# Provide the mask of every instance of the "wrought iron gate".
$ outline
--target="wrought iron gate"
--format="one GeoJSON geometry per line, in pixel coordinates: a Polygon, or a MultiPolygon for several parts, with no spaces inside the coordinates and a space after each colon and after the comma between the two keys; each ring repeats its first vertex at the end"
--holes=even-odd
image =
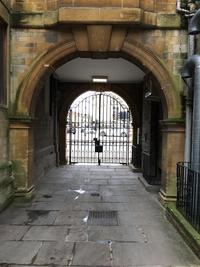
{"type": "Polygon", "coordinates": [[[132,140],[132,129],[131,125],[132,119],[128,106],[122,98],[111,92],[91,92],[91,91],[82,95],[74,101],[68,114],[66,128],[67,126],[66,147],[66,155],[68,164],[83,163],[98,163],[99,165],[102,163],[129,164],[131,149],[130,143],[132,140]]]}

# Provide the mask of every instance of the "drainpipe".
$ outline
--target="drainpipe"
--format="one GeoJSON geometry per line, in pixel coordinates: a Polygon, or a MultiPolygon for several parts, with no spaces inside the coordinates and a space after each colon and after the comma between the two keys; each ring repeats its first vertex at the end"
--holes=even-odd
{"type": "MultiPolygon", "coordinates": [[[[192,87],[192,81],[190,78],[190,81],[187,81],[188,86],[186,90],[186,123],[185,138],[184,161],[186,162],[190,162],[191,160],[191,146],[192,126],[192,91],[188,89],[188,87],[192,87]]],[[[181,8],[181,0],[177,0],[177,2],[176,9],[178,13],[180,13],[184,14],[185,17],[188,18],[188,23],[190,26],[191,17],[195,16],[194,15],[194,10],[190,9],[192,8],[190,6],[188,10],[181,8]]],[[[190,58],[193,54],[194,56],[195,44],[195,37],[191,35],[189,35],[188,42],[188,58],[190,58]]],[[[189,27],[188,30],[189,32],[189,27]]]]}
{"type": "MultiPolygon", "coordinates": [[[[190,138],[192,135],[191,131],[192,127],[192,90],[187,89],[186,106],[186,133],[185,152],[185,159],[184,157],[185,162],[190,162],[191,158],[191,138],[190,138]]],[[[197,10],[195,14],[194,13],[190,19],[188,15],[189,23],[188,30],[189,34],[188,45],[188,57],[191,57],[195,52],[195,35],[199,33],[200,33],[200,9],[198,10],[197,10]]],[[[192,80],[188,81],[188,85],[191,89],[192,87],[192,80]]]]}
{"type": "Polygon", "coordinates": [[[191,19],[190,21],[188,30],[190,35],[195,35],[200,33],[200,9],[198,10],[197,11],[191,19]]]}
{"type": "MultiPolygon", "coordinates": [[[[192,138],[191,140],[192,132],[192,110],[193,92],[188,88],[192,88],[192,80],[191,78],[188,82],[188,86],[186,90],[186,121],[185,140],[185,146],[184,161],[186,162],[190,162],[191,160],[191,148],[192,138]]],[[[193,35],[189,35],[188,42],[188,60],[195,52],[195,36],[193,35]]],[[[188,22],[190,23],[190,18],[187,19],[189,20],[188,22]]]]}
{"type": "Polygon", "coordinates": [[[182,71],[182,77],[185,81],[189,78],[193,78],[194,83],[193,112],[193,117],[192,136],[192,141],[191,162],[191,166],[193,170],[199,172],[200,170],[200,55],[192,55],[187,61],[182,71]]]}
{"type": "MultiPolygon", "coordinates": [[[[185,144],[184,157],[184,161],[187,162],[191,162],[191,146],[192,142],[191,138],[192,134],[192,90],[188,90],[190,89],[187,87],[186,92],[186,116],[185,121],[186,119],[185,139],[185,144]]],[[[188,81],[188,83],[192,83],[192,79],[191,81],[188,81]]],[[[190,87],[192,86],[190,85],[189,85],[190,87]]]]}

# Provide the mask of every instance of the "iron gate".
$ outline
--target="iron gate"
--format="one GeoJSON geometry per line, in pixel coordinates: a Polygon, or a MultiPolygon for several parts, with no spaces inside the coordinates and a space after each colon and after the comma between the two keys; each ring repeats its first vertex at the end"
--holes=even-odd
{"type": "Polygon", "coordinates": [[[66,154],[68,164],[83,163],[98,163],[99,165],[102,163],[129,164],[129,162],[131,151],[130,141],[132,141],[131,115],[128,106],[122,98],[111,92],[91,92],[91,91],[82,95],[74,101],[68,114],[67,119],[66,154]]]}

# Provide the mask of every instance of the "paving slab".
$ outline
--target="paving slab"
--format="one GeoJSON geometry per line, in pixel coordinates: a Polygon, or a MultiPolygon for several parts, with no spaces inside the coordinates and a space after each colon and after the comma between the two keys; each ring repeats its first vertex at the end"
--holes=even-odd
{"type": "Polygon", "coordinates": [[[107,244],[101,244],[89,242],[84,242],[80,243],[76,243],[76,250],[73,261],[73,265],[84,266],[107,266],[105,267],[111,266],[110,255],[109,248],[107,244]]]}
{"type": "Polygon", "coordinates": [[[64,202],[53,202],[49,201],[51,202],[45,201],[47,202],[33,202],[31,206],[27,208],[29,209],[26,210],[40,210],[53,211],[57,211],[61,210],[64,206],[64,202]]]}
{"type": "Polygon", "coordinates": [[[114,242],[112,247],[113,251],[114,265],[120,266],[143,265],[155,265],[180,266],[184,266],[192,263],[199,264],[199,260],[188,250],[186,246],[182,247],[181,244],[176,244],[164,242],[159,244],[155,243],[147,244],[149,243],[142,244],[144,243],[126,244],[115,244],[114,242]]]}
{"type": "Polygon", "coordinates": [[[26,210],[23,208],[18,208],[11,205],[8,209],[1,213],[0,214],[0,224],[17,225],[24,225],[26,224],[28,220],[28,216],[26,210]]]}
{"type": "Polygon", "coordinates": [[[66,201],[73,202],[71,201],[80,202],[91,202],[96,203],[94,202],[98,203],[102,202],[102,198],[99,194],[98,191],[92,191],[90,192],[86,191],[86,192],[82,194],[76,193],[74,193],[73,197],[68,197],[67,196],[66,201]]]}
{"type": "Polygon", "coordinates": [[[66,237],[65,238],[65,242],[87,242],[88,240],[88,233],[86,225],[85,227],[76,227],[70,228],[66,237]]]}
{"type": "Polygon", "coordinates": [[[33,202],[48,202],[46,201],[51,202],[64,202],[66,197],[65,195],[56,195],[52,193],[53,194],[38,194],[33,200],[33,202]]]}
{"type": "MultiPolygon", "coordinates": [[[[170,223],[165,219],[165,211],[160,205],[155,194],[147,192],[138,180],[138,174],[132,173],[127,166],[110,166],[67,166],[60,168],[56,168],[45,176],[37,187],[36,196],[29,204],[17,204],[12,205],[0,215],[0,258],[0,264],[12,264],[12,267],[44,267],[48,266],[62,267],[66,266],[81,267],[179,267],[200,267],[200,262],[188,247],[170,223]],[[95,216],[103,216],[105,211],[115,211],[118,215],[119,226],[100,225],[96,217],[97,225],[87,225],[89,211],[98,211],[95,216]],[[81,189],[81,191],[73,192],[81,189]]],[[[100,222],[105,221],[100,218],[100,222]]]]}
{"type": "Polygon", "coordinates": [[[42,246],[34,261],[34,264],[39,265],[63,265],[67,266],[72,263],[73,257],[75,243],[56,242],[44,242],[42,246]]]}
{"type": "Polygon", "coordinates": [[[109,179],[109,185],[133,185],[133,186],[138,184],[138,181],[132,178],[126,179],[128,178],[124,178],[120,179],[109,179]]]}
{"type": "Polygon", "coordinates": [[[14,241],[21,240],[25,234],[28,230],[29,228],[28,226],[24,226],[8,225],[0,225],[0,241],[14,241]]]}
{"type": "Polygon", "coordinates": [[[42,246],[42,242],[36,242],[18,241],[7,241],[0,244],[0,263],[15,264],[32,264],[35,257],[42,246]]]}
{"type": "Polygon", "coordinates": [[[135,243],[139,242],[144,243],[145,241],[145,239],[141,232],[139,231],[138,227],[128,226],[130,227],[114,226],[106,227],[98,226],[100,227],[91,226],[93,227],[90,226],[88,230],[88,240],[93,242],[104,241],[109,240],[113,242],[117,242],[122,243],[122,242],[131,243],[135,243]]]}
{"type": "Polygon", "coordinates": [[[88,211],[60,211],[54,223],[54,225],[66,225],[70,226],[85,225],[84,218],[86,218],[88,215],[88,211]]]}
{"type": "Polygon", "coordinates": [[[47,241],[59,241],[63,240],[63,243],[68,232],[68,228],[65,226],[31,226],[31,227],[27,232],[23,238],[23,240],[28,240],[47,241]]]}
{"type": "Polygon", "coordinates": [[[28,218],[26,222],[27,225],[52,225],[55,221],[58,214],[58,211],[42,210],[26,210],[26,211],[28,218]]]}
{"type": "Polygon", "coordinates": [[[151,212],[147,214],[143,212],[121,211],[119,211],[118,214],[120,225],[130,226],[133,225],[151,225],[156,227],[167,223],[167,227],[168,226],[168,222],[166,220],[164,212],[155,214],[155,213],[152,214],[151,212]]]}
{"type": "Polygon", "coordinates": [[[87,178],[89,179],[84,179],[84,183],[90,184],[93,185],[108,185],[109,181],[109,179],[91,179],[87,178]]]}

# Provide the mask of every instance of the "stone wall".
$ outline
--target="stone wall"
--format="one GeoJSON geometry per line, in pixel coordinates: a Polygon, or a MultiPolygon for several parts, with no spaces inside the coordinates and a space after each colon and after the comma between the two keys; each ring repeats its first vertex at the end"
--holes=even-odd
{"type": "Polygon", "coordinates": [[[56,159],[54,145],[54,113],[52,99],[50,99],[50,84],[49,80],[47,80],[44,87],[42,88],[38,97],[37,105],[35,114],[34,125],[34,170],[33,179],[34,179],[33,183],[36,184],[38,179],[44,175],[49,170],[56,165],[56,159]]]}
{"type": "MultiPolygon", "coordinates": [[[[9,142],[8,138],[9,136],[8,124],[9,126],[8,117],[8,100],[6,96],[8,95],[9,89],[9,75],[5,87],[1,84],[0,85],[0,90],[5,90],[3,94],[1,91],[0,97],[1,95],[0,104],[0,211],[9,203],[12,198],[14,193],[13,186],[12,166],[10,161],[9,160],[8,146],[9,142]]],[[[9,26],[10,20],[9,13],[7,9],[8,5],[8,1],[4,1],[4,6],[0,1],[0,16],[1,22],[3,22],[8,25],[7,29],[9,33],[9,26]]],[[[9,51],[7,51],[7,61],[4,67],[5,67],[4,72],[5,76],[7,76],[8,72],[9,55],[9,51]]],[[[8,37],[7,42],[9,42],[9,38],[8,37]]],[[[3,55],[6,52],[4,51],[3,55]]],[[[2,48],[2,43],[1,46],[2,48]]],[[[2,82],[1,80],[0,83],[2,82]]]]}
{"type": "MultiPolygon", "coordinates": [[[[12,29],[11,36],[12,36],[11,43],[11,99],[12,105],[15,105],[16,96],[18,88],[30,69],[30,68],[35,62],[39,58],[50,49],[65,41],[74,40],[75,31],[71,32],[71,30],[24,29],[12,29]]],[[[182,31],[174,30],[151,30],[135,31],[131,30],[127,35],[129,39],[136,41],[143,46],[143,45],[161,58],[171,73],[178,78],[180,83],[179,87],[181,90],[182,85],[179,74],[180,69],[183,65],[187,54],[187,32],[183,30],[182,31]]],[[[86,31],[83,40],[88,37],[86,31]]]]}
{"type": "Polygon", "coordinates": [[[144,27],[151,26],[158,28],[167,28],[172,27],[176,28],[180,27],[181,22],[180,17],[176,12],[176,0],[132,0],[76,0],[49,0],[45,1],[31,0],[30,1],[24,0],[12,0],[12,25],[14,26],[34,28],[33,27],[41,28],[45,26],[51,26],[67,24],[92,24],[98,23],[99,24],[105,23],[116,24],[127,24],[131,26],[140,24],[144,27]]]}
{"type": "MultiPolygon", "coordinates": [[[[164,100],[168,101],[165,107],[171,109],[169,113],[165,112],[165,119],[181,117],[181,106],[180,95],[182,91],[182,85],[179,73],[186,57],[187,49],[187,32],[181,28],[180,17],[176,12],[176,0],[159,0],[155,1],[143,0],[139,1],[119,0],[108,1],[86,0],[62,0],[32,1],[15,0],[11,1],[13,9],[12,13],[11,48],[11,65],[10,111],[13,116],[23,116],[29,119],[28,125],[21,120],[21,125],[16,119],[11,128],[11,154],[13,159],[19,158],[19,165],[24,168],[18,168],[18,186],[23,194],[31,191],[32,180],[28,178],[42,175],[55,161],[52,138],[49,134],[52,130],[52,120],[42,109],[42,102],[35,101],[34,94],[38,94],[38,87],[43,88],[45,84],[45,76],[74,56],[96,57],[100,56],[106,58],[114,56],[123,56],[139,64],[145,70],[154,74],[161,85],[160,91],[164,96],[164,100]],[[35,121],[35,137],[32,141],[33,120],[38,117],[38,121],[35,121]],[[26,143],[20,142],[20,130],[24,136],[26,143]],[[31,108],[36,109],[36,113],[32,112],[31,108]],[[45,139],[40,143],[41,139],[45,139]]],[[[166,181],[175,177],[175,169],[173,164],[169,172],[170,161],[163,158],[162,163],[165,171],[166,181]]],[[[163,144],[169,156],[172,148],[167,138],[168,128],[163,144]]],[[[182,152],[180,148],[180,153],[174,154],[175,162],[179,159],[182,152]]],[[[168,184],[164,188],[167,195],[168,184]]],[[[173,195],[175,186],[173,180],[173,195]]],[[[183,130],[179,134],[183,136],[183,130]]]]}
{"type": "Polygon", "coordinates": [[[29,1],[25,0],[12,0],[12,6],[14,10],[19,11],[23,10],[26,11],[33,11],[54,10],[60,7],[121,7],[128,8],[126,7],[133,8],[142,8],[147,11],[154,12],[175,12],[176,4],[176,0],[135,0],[100,0],[102,1],[96,0],[46,0],[48,1],[32,0],[29,1]]]}
{"type": "Polygon", "coordinates": [[[68,40],[72,39],[72,35],[70,31],[66,32],[65,30],[58,30],[32,29],[12,29],[11,32],[11,89],[11,93],[10,98],[13,105],[15,104],[15,99],[17,92],[18,88],[33,64],[40,57],[46,52],[50,49],[58,44],[68,40]]]}
{"type": "Polygon", "coordinates": [[[138,43],[145,44],[145,46],[151,50],[161,58],[168,68],[171,73],[178,78],[179,82],[180,82],[178,88],[182,89],[182,82],[180,78],[180,72],[182,68],[187,57],[187,31],[183,30],[146,30],[142,31],[130,31],[128,38],[135,40],[137,40],[138,43]]]}
{"type": "Polygon", "coordinates": [[[13,190],[12,166],[8,158],[8,118],[7,109],[5,108],[0,107],[0,158],[0,210],[2,210],[9,202],[12,199],[14,191],[13,190]]]}

